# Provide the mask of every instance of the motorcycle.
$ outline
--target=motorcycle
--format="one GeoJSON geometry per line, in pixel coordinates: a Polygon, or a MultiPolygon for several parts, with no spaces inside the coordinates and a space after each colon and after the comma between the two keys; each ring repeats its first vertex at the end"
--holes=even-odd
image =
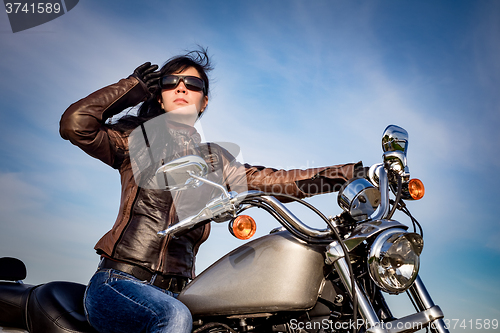
{"type": "MultiPolygon", "coordinates": [[[[251,190],[238,193],[228,191],[226,187],[208,179],[207,174],[209,167],[203,158],[193,155],[185,156],[165,164],[156,171],[157,177],[165,179],[165,186],[179,191],[196,189],[202,185],[215,187],[221,194],[207,203],[201,211],[158,233],[158,237],[177,237],[212,220],[217,223],[228,222],[229,231],[235,237],[247,240],[255,234],[256,224],[251,217],[242,213],[253,207],[263,209],[278,221],[282,227],[272,230],[268,235],[249,241],[224,256],[201,273],[184,288],[178,297],[190,310],[193,316],[193,333],[212,332],[287,332],[292,333],[321,332],[414,332],[424,329],[441,333],[448,332],[442,310],[433,301],[418,274],[423,243],[422,228],[409,211],[404,201],[421,199],[425,191],[422,181],[410,178],[407,162],[408,134],[402,127],[391,125],[384,130],[382,141],[383,162],[370,167],[366,177],[350,179],[338,193],[338,203],[344,212],[334,217],[327,217],[308,202],[284,195],[279,196],[303,204],[320,218],[327,227],[323,229],[312,228],[299,219],[277,198],[267,193],[251,190]],[[395,319],[383,295],[407,293],[415,308],[415,313],[395,319]],[[397,208],[410,217],[413,229],[391,218],[397,208]]],[[[0,258],[0,290],[0,332],[95,332],[86,321],[83,308],[84,285],[68,282],[53,282],[37,286],[26,285],[19,281],[25,278],[26,270],[22,262],[13,258],[0,258]]]]}

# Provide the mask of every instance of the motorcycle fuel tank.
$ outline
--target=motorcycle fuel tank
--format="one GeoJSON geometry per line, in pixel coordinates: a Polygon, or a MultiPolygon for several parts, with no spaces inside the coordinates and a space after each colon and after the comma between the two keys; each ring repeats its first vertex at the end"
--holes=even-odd
{"type": "Polygon", "coordinates": [[[298,240],[287,231],[282,231],[259,238],[239,247],[223,257],[204,271],[188,285],[177,298],[188,306],[194,316],[232,315],[304,310],[312,308],[316,303],[320,287],[324,279],[324,247],[310,245],[298,240]]]}

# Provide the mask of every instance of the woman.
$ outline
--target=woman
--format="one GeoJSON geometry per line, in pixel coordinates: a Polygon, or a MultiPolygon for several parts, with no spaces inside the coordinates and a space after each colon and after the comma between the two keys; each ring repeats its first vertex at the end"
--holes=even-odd
{"type": "Polygon", "coordinates": [[[192,124],[204,113],[208,105],[209,83],[207,72],[212,68],[205,49],[172,58],[157,72],[158,66],[146,63],[138,67],[131,76],[95,92],[73,104],[63,114],[60,125],[61,136],[120,172],[122,188],[119,214],[112,229],[100,239],[95,248],[102,260],[86,291],[85,304],[88,321],[100,332],[190,332],[192,321],[189,310],[175,298],[189,280],[194,278],[194,260],[200,244],[206,240],[210,232],[209,223],[176,239],[159,238],[156,233],[179,221],[179,212],[196,208],[193,200],[175,201],[177,195],[158,187],[140,166],[143,160],[156,168],[166,159],[196,153],[207,159],[214,172],[222,169],[225,175],[233,175],[235,170],[241,171],[249,189],[292,195],[301,198],[338,189],[347,180],[353,177],[360,163],[303,170],[286,171],[237,163],[227,151],[216,145],[203,145],[192,124]],[[151,153],[149,125],[161,118],[163,129],[158,135],[168,135],[168,142],[160,153],[161,161],[151,153]],[[149,159],[134,155],[130,138],[137,132],[145,144],[144,152],[149,152],[149,159]],[[135,106],[143,102],[137,115],[126,115],[113,124],[105,121],[127,108],[135,106]]]}

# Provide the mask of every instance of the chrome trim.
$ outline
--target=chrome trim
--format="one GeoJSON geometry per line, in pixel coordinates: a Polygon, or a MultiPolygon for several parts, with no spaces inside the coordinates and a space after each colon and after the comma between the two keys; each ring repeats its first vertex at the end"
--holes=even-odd
{"type": "Polygon", "coordinates": [[[408,147],[408,142],[409,136],[407,131],[401,127],[394,125],[389,125],[384,131],[382,139],[382,148],[384,152],[391,151],[401,151],[406,154],[408,147]]]}
{"type": "Polygon", "coordinates": [[[354,230],[348,238],[344,242],[349,252],[350,252],[360,244],[367,239],[382,231],[392,228],[401,228],[407,230],[409,227],[395,220],[382,220],[369,221],[362,223],[358,224],[354,230]]]}
{"type": "MultiPolygon", "coordinates": [[[[359,306],[360,313],[365,323],[368,327],[366,333],[392,333],[415,332],[429,325],[432,325],[431,330],[441,333],[450,333],[444,326],[444,315],[440,307],[434,304],[418,276],[410,289],[420,301],[420,306],[431,305],[417,313],[389,322],[380,322],[371,304],[367,299],[358,284],[355,282],[355,288],[359,306]]],[[[345,259],[345,255],[338,241],[333,241],[327,248],[325,263],[329,264],[333,264],[347,290],[352,298],[352,289],[351,280],[347,263],[345,259]]]]}
{"type": "Polygon", "coordinates": [[[398,173],[401,177],[408,178],[409,176],[409,169],[407,165],[407,161],[406,154],[401,151],[388,151],[383,154],[384,163],[386,167],[393,171],[398,173]]]}
{"type": "Polygon", "coordinates": [[[274,197],[265,195],[260,197],[262,199],[291,225],[295,229],[300,232],[308,236],[316,238],[326,238],[331,237],[332,233],[331,229],[318,229],[309,227],[303,223],[289,210],[279,201],[274,197]]]}
{"type": "Polygon", "coordinates": [[[285,231],[286,229],[285,227],[281,226],[282,227],[277,227],[273,229],[268,233],[270,234],[276,233],[278,232],[285,231]]]}
{"type": "Polygon", "coordinates": [[[339,192],[337,198],[338,205],[345,211],[350,213],[351,217],[358,221],[366,220],[371,215],[375,212],[380,203],[380,193],[379,189],[375,187],[365,178],[353,178],[346,183],[339,192]]]}
{"type": "Polygon", "coordinates": [[[383,169],[383,164],[381,163],[377,163],[379,164],[375,164],[369,167],[368,174],[368,178],[370,182],[374,185],[378,187],[379,185],[379,174],[381,166],[383,169]]]}
{"type": "Polygon", "coordinates": [[[422,310],[430,308],[435,305],[430,295],[424,285],[420,277],[421,276],[418,276],[413,285],[410,291],[414,297],[415,297],[418,302],[417,304],[421,309],[422,310]]]}
{"type": "Polygon", "coordinates": [[[233,315],[227,317],[227,319],[238,319],[257,318],[267,318],[273,316],[273,313],[257,313],[253,314],[249,314],[233,315]]]}
{"type": "Polygon", "coordinates": [[[213,186],[220,189],[222,191],[224,198],[230,198],[230,195],[226,187],[222,185],[215,182],[209,180],[203,177],[201,177],[189,171],[188,173],[190,177],[213,186]]]}
{"type": "Polygon", "coordinates": [[[191,216],[171,226],[164,230],[157,232],[157,235],[164,237],[170,235],[175,237],[178,234],[195,227],[199,223],[204,221],[209,220],[223,213],[228,212],[235,212],[236,210],[235,206],[232,203],[232,196],[233,192],[228,193],[226,190],[225,193],[218,198],[216,198],[209,202],[204,209],[201,210],[197,215],[191,216]]]}
{"type": "Polygon", "coordinates": [[[244,199],[253,196],[259,196],[261,200],[278,214],[293,228],[299,232],[310,237],[322,239],[331,237],[333,232],[329,229],[319,229],[308,227],[280,202],[274,197],[266,195],[262,192],[256,191],[249,191],[236,194],[230,192],[226,198],[226,192],[220,197],[211,201],[207,206],[196,215],[189,217],[166,229],[157,233],[160,236],[166,236],[170,235],[174,236],[183,231],[194,227],[199,223],[212,218],[227,211],[236,211],[235,207],[244,199]]]}
{"type": "MultiPolygon", "coordinates": [[[[386,322],[382,323],[383,332],[392,333],[406,333],[415,332],[420,330],[427,326],[432,322],[436,320],[440,319],[444,317],[443,313],[439,306],[435,306],[418,313],[412,314],[396,320],[390,322],[386,322]]],[[[367,333],[373,331],[367,330],[367,333]]]]}
{"type": "MultiPolygon", "coordinates": [[[[334,266],[348,292],[352,299],[352,288],[350,271],[349,270],[342,247],[338,241],[334,241],[328,246],[327,257],[328,259],[333,261],[334,266]]],[[[369,332],[383,332],[380,321],[375,311],[362,290],[358,285],[356,281],[354,281],[355,285],[354,286],[358,303],[359,311],[366,325],[370,328],[369,332]]]]}
{"type": "MultiPolygon", "coordinates": [[[[416,280],[409,290],[416,302],[417,307],[422,311],[424,311],[436,307],[431,297],[419,276],[417,276],[416,280]]],[[[447,329],[443,320],[444,314],[442,318],[437,318],[433,321],[431,325],[432,325],[431,329],[433,332],[444,333],[449,333],[448,329],[447,329]]]]}
{"type": "Polygon", "coordinates": [[[424,244],[423,238],[420,234],[408,232],[405,235],[406,238],[411,242],[414,247],[416,254],[420,256],[422,252],[424,244]]]}
{"type": "Polygon", "coordinates": [[[388,178],[387,173],[383,166],[383,165],[379,164],[374,171],[374,174],[377,174],[378,178],[378,184],[381,196],[379,208],[370,216],[370,220],[378,220],[382,219],[388,215],[389,211],[389,191],[388,178]]]}
{"type": "Polygon", "coordinates": [[[407,233],[406,230],[399,228],[391,228],[379,234],[372,244],[368,254],[368,268],[369,274],[374,283],[383,291],[393,294],[398,294],[407,290],[413,283],[418,275],[418,271],[420,266],[419,256],[423,247],[423,241],[419,234],[407,233]],[[388,240],[396,236],[398,238],[403,237],[412,245],[412,252],[416,255],[414,269],[409,280],[405,285],[404,289],[397,289],[397,288],[386,284],[380,276],[380,266],[382,266],[383,259],[388,253],[383,251],[389,249],[384,247],[388,240]]]}
{"type": "Polygon", "coordinates": [[[162,185],[160,188],[167,190],[182,190],[188,188],[195,188],[203,184],[199,181],[205,179],[203,178],[198,178],[208,175],[208,166],[204,159],[196,155],[186,155],[188,156],[181,157],[159,167],[155,173],[158,183],[162,185]],[[194,182],[192,178],[193,178],[199,180],[194,182]]]}
{"type": "Polygon", "coordinates": [[[345,255],[343,250],[338,241],[335,241],[331,243],[326,247],[325,258],[325,262],[327,265],[331,265],[335,263],[338,259],[344,258],[345,255]]]}

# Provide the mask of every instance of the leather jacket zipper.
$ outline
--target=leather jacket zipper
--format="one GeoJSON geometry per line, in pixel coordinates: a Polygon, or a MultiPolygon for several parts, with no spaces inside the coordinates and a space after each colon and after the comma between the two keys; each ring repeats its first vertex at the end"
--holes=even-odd
{"type": "MultiPolygon", "coordinates": [[[[163,240],[161,250],[159,256],[158,267],[158,271],[163,272],[166,264],[166,254],[169,242],[170,242],[172,236],[168,236],[163,240]]],[[[176,192],[178,193],[175,193],[172,199],[172,204],[169,212],[168,219],[169,220],[167,226],[168,227],[171,225],[174,219],[173,216],[175,216],[176,212],[175,208],[175,204],[174,204],[180,193],[181,192],[176,192]]]]}
{"type": "MultiPolygon", "coordinates": [[[[163,240],[158,263],[158,271],[163,272],[166,265],[166,254],[168,246],[171,236],[168,236],[163,240]]],[[[167,227],[169,227],[174,219],[173,217],[176,212],[175,207],[175,203],[179,196],[181,192],[176,192],[172,197],[172,204],[169,212],[168,219],[168,223],[167,227]]],[[[181,136],[182,145],[184,149],[184,155],[187,155],[189,150],[189,144],[192,140],[187,141],[181,136]]]]}

